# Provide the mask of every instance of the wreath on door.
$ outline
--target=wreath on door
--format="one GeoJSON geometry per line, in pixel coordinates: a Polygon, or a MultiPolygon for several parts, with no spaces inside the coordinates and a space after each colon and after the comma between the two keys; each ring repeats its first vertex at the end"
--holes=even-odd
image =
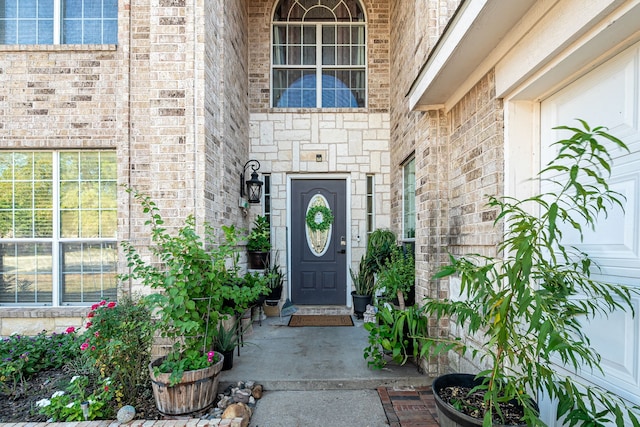
{"type": "Polygon", "coordinates": [[[321,205],[316,205],[311,207],[308,211],[306,215],[306,223],[310,230],[323,232],[329,229],[334,220],[334,217],[330,209],[325,206],[321,205]]]}

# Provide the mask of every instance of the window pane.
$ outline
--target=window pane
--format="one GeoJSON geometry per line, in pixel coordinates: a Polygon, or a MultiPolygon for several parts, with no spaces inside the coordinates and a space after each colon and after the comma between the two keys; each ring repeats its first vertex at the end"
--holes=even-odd
{"type": "Polygon", "coordinates": [[[104,20],[103,23],[103,37],[102,44],[117,44],[118,40],[117,35],[118,35],[117,20],[104,20]]]}
{"type": "Polygon", "coordinates": [[[18,8],[17,1],[19,0],[5,0],[3,3],[3,7],[0,8],[0,18],[17,18],[17,14],[18,8]]]}
{"type": "Polygon", "coordinates": [[[70,303],[93,302],[107,298],[116,299],[116,258],[117,254],[115,243],[68,243],[61,245],[62,261],[61,269],[62,277],[62,297],[63,303],[70,303]]]}
{"type": "Polygon", "coordinates": [[[411,159],[404,167],[403,176],[403,238],[415,238],[415,160],[411,159]]]}
{"type": "Polygon", "coordinates": [[[95,238],[99,237],[100,227],[100,216],[98,210],[82,210],[80,213],[80,220],[81,228],[80,237],[85,238],[95,238]]]}
{"type": "Polygon", "coordinates": [[[101,227],[100,233],[100,237],[107,238],[111,238],[115,239],[117,230],[117,214],[116,210],[106,210],[101,212],[101,219],[100,223],[101,227]]]}
{"type": "Polygon", "coordinates": [[[287,49],[287,64],[290,65],[300,65],[301,63],[301,46],[293,46],[289,45],[287,49]]]}
{"type": "Polygon", "coordinates": [[[73,20],[65,19],[63,23],[63,38],[62,42],[65,44],[82,44],[82,20],[73,20]]]}
{"type": "Polygon", "coordinates": [[[0,21],[0,44],[17,44],[17,22],[14,20],[7,20],[5,21],[0,21]]]}
{"type": "Polygon", "coordinates": [[[31,303],[52,303],[52,270],[51,245],[44,243],[0,243],[0,304],[31,303]]]}
{"type": "Polygon", "coordinates": [[[103,18],[108,19],[117,20],[118,14],[118,1],[116,0],[103,0],[103,18]]]}
{"type": "Polygon", "coordinates": [[[60,211],[60,219],[61,225],[60,236],[63,238],[75,238],[79,237],[79,213],[76,209],[71,211],[60,211]]]}
{"type": "Polygon", "coordinates": [[[18,5],[18,17],[22,19],[29,18],[37,18],[37,1],[20,1],[18,5]]]}
{"type": "Polygon", "coordinates": [[[90,18],[102,18],[102,0],[84,0],[84,5],[83,16],[85,19],[90,18]]]}
{"type": "Polygon", "coordinates": [[[336,63],[336,50],[335,46],[323,46],[322,51],[322,64],[325,65],[335,65],[336,63]]]}
{"type": "Polygon", "coordinates": [[[63,10],[62,14],[63,18],[82,18],[83,8],[83,0],[63,0],[63,10]]]}
{"type": "Polygon", "coordinates": [[[54,1],[52,0],[38,0],[38,17],[41,18],[47,18],[52,19],[54,15],[54,1]]]}
{"type": "Polygon", "coordinates": [[[53,20],[40,20],[38,28],[38,44],[53,44],[53,20]]]}
{"type": "Polygon", "coordinates": [[[83,39],[82,42],[84,44],[102,44],[102,22],[98,20],[85,20],[84,23],[83,39]]]}
{"type": "Polygon", "coordinates": [[[79,208],[79,184],[76,182],[62,182],[60,185],[60,207],[63,209],[75,209],[79,208]]]}

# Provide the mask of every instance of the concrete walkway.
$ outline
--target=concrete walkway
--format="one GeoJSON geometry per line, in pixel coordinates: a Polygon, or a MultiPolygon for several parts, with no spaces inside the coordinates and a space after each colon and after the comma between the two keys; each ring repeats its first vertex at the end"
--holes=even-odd
{"type": "MultiPolygon", "coordinates": [[[[435,426],[435,422],[424,405],[421,388],[431,385],[432,379],[419,373],[415,365],[410,362],[404,366],[390,365],[382,370],[371,370],[363,357],[363,350],[368,344],[368,335],[361,320],[354,320],[354,327],[287,327],[288,317],[272,317],[263,321],[261,327],[256,321],[252,326],[252,331],[244,336],[245,344],[235,356],[233,369],[221,373],[220,390],[239,381],[253,381],[264,386],[264,395],[257,403],[250,425],[252,427],[332,427],[435,426]],[[394,411],[394,420],[389,421],[387,415],[394,411]]],[[[240,426],[238,420],[179,419],[154,421],[134,420],[127,427],[189,427],[240,426]]],[[[90,422],[0,424],[1,427],[118,427],[118,421],[94,421],[90,422]]]]}
{"type": "Polygon", "coordinates": [[[264,386],[265,392],[263,398],[259,400],[250,425],[254,427],[317,427],[331,426],[340,427],[376,427],[389,425],[377,391],[377,387],[416,387],[431,386],[432,379],[420,373],[411,361],[403,366],[391,364],[382,370],[375,370],[368,367],[362,351],[368,344],[368,333],[363,326],[363,321],[354,319],[354,327],[287,327],[288,317],[270,317],[263,321],[260,327],[257,321],[253,323],[252,332],[245,336],[245,344],[235,356],[233,369],[223,372],[220,384],[222,388],[240,381],[253,381],[264,386]]]}

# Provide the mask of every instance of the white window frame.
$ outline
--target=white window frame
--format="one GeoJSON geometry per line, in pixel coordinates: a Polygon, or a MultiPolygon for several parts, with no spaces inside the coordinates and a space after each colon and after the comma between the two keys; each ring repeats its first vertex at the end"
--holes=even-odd
{"type": "MultiPolygon", "coordinates": [[[[50,153],[52,157],[52,219],[52,230],[51,237],[24,237],[0,238],[0,243],[51,243],[51,273],[52,279],[51,302],[16,302],[12,303],[0,302],[0,306],[51,306],[55,307],[80,305],[85,306],[99,301],[69,302],[61,301],[62,293],[61,267],[62,261],[62,255],[61,246],[66,243],[80,243],[84,244],[99,243],[113,243],[117,250],[117,236],[92,238],[82,237],[62,237],[60,196],[60,154],[66,151],[79,152],[107,152],[116,150],[37,150],[38,153],[50,153]]],[[[27,150],[11,150],[12,153],[24,152],[27,150]]]]}
{"type": "Polygon", "coordinates": [[[270,73],[269,77],[270,85],[270,108],[299,108],[297,107],[278,107],[274,106],[274,69],[302,69],[315,70],[316,80],[316,107],[302,107],[305,108],[321,108],[325,109],[338,108],[368,108],[368,20],[366,14],[366,9],[359,0],[358,1],[365,15],[364,22],[333,22],[315,21],[311,20],[307,21],[277,21],[273,20],[274,14],[272,14],[272,20],[270,28],[270,73]],[[279,26],[289,26],[289,22],[292,26],[316,26],[316,63],[312,65],[297,64],[293,65],[285,64],[275,66],[273,54],[274,40],[274,27],[279,26]],[[364,64],[362,67],[350,65],[322,65],[322,49],[324,45],[322,42],[322,32],[323,26],[339,26],[362,27],[365,33],[364,38],[364,64]],[[322,107],[322,77],[324,69],[364,70],[364,106],[360,107],[322,107]]]}
{"type": "Polygon", "coordinates": [[[416,222],[416,187],[417,187],[415,178],[416,174],[416,169],[415,156],[411,155],[406,161],[402,163],[402,213],[401,226],[402,232],[400,240],[403,242],[415,242],[416,222]],[[407,167],[411,164],[413,164],[413,173],[414,177],[413,188],[413,237],[407,237],[407,224],[406,220],[407,216],[406,207],[406,202],[409,189],[406,188],[406,179],[407,167]]]}
{"type": "MultiPolygon", "coordinates": [[[[53,24],[52,45],[65,45],[69,43],[62,43],[63,30],[62,32],[63,17],[62,16],[63,0],[53,0],[53,24]]],[[[35,45],[49,45],[49,43],[35,43],[35,45]]],[[[118,12],[116,12],[116,24],[118,21],[118,12]]],[[[118,32],[116,29],[116,41],[117,43],[118,32]]],[[[102,42],[97,44],[110,44],[102,42]]],[[[101,35],[102,35],[104,39],[104,30],[101,35]]],[[[106,18],[102,18],[103,22],[106,18]]],[[[81,20],[84,21],[83,17],[81,20]]],[[[16,45],[14,44],[8,44],[11,45],[16,45]]]]}

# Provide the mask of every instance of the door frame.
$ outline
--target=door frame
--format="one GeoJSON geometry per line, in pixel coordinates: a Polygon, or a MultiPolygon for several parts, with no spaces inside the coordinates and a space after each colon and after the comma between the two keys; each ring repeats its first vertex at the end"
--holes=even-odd
{"type": "MultiPolygon", "coordinates": [[[[352,304],[351,298],[349,298],[352,286],[349,268],[351,265],[351,242],[352,238],[351,221],[351,185],[351,175],[344,173],[319,173],[307,174],[293,173],[287,175],[286,190],[286,241],[287,277],[292,278],[291,243],[291,214],[292,210],[291,205],[291,184],[293,180],[343,180],[345,183],[346,210],[345,215],[346,215],[347,239],[345,271],[346,277],[346,291],[345,298],[346,306],[350,308],[352,304]]],[[[287,280],[287,294],[290,299],[291,296],[291,280],[287,280]]]]}

